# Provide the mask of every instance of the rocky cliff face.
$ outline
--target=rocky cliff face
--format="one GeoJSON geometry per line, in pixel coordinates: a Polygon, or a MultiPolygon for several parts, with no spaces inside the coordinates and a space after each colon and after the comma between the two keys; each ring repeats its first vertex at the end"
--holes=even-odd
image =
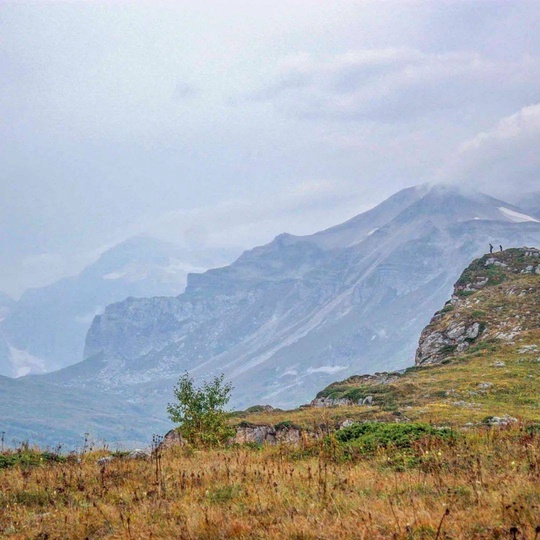
{"type": "Polygon", "coordinates": [[[57,374],[54,379],[68,385],[95,385],[163,408],[169,395],[165,393],[184,370],[202,378],[222,373],[235,384],[234,406],[243,408],[265,400],[283,408],[300,404],[339,375],[405,367],[414,356],[418,336],[432,314],[448,296],[461,270],[473,257],[484,252],[489,241],[517,245],[540,243],[540,223],[516,207],[480,194],[462,192],[453,188],[421,186],[400,192],[380,206],[341,225],[307,237],[281,235],[272,242],[243,254],[233,265],[199,274],[190,274],[185,293],[175,298],[132,299],[108,307],[103,315],[96,317],[86,339],[84,370],[81,366],[57,374]]]}
{"type": "MultiPolygon", "coordinates": [[[[189,276],[187,289],[181,296],[130,299],[110,306],[94,320],[86,338],[86,360],[55,373],[19,379],[16,385],[69,396],[83,395],[103,411],[102,396],[138,411],[138,421],[144,422],[148,441],[154,433],[163,432],[167,403],[173,399],[172,389],[185,369],[199,380],[223,373],[235,386],[231,407],[242,409],[264,401],[283,408],[308,403],[321,388],[348,375],[405,368],[412,363],[420,334],[436,310],[448,299],[464,267],[485,251],[489,242],[506,245],[540,245],[540,222],[520,209],[481,194],[465,193],[451,188],[422,186],[399,193],[372,210],[338,226],[310,236],[281,235],[272,242],[245,253],[232,265],[189,276]]],[[[334,387],[330,394],[317,397],[363,401],[359,409],[368,415],[387,402],[400,374],[393,374],[383,385],[353,378],[351,394],[334,387]]],[[[39,400],[25,405],[25,417],[47,422],[39,400]]],[[[13,417],[10,400],[0,401],[0,416],[13,417]]],[[[478,321],[478,336],[482,336],[481,319],[472,317],[464,332],[476,332],[468,327],[478,321]]],[[[66,408],[65,400],[55,403],[59,419],[66,408]]],[[[129,431],[136,424],[128,418],[121,423],[129,431]]],[[[13,420],[9,428],[21,431],[21,423],[13,420]]],[[[86,423],[76,422],[83,434],[86,423]]],[[[501,334],[512,332],[514,327],[500,330],[501,334]]],[[[512,301],[522,301],[524,297],[512,296],[512,301]]]]}
{"type": "Polygon", "coordinates": [[[463,273],[454,288],[454,293],[443,309],[437,312],[422,333],[416,355],[416,365],[439,364],[463,352],[473,345],[490,340],[513,342],[524,332],[538,327],[540,322],[540,250],[533,248],[519,248],[488,255],[474,261],[463,273]]]}

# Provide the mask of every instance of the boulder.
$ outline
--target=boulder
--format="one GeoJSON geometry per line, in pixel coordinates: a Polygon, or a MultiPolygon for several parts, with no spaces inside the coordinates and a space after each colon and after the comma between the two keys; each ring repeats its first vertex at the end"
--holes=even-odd
{"type": "Polygon", "coordinates": [[[187,442],[181,435],[177,429],[172,429],[165,435],[159,446],[160,449],[165,449],[173,447],[183,446],[187,444],[187,442]]]}
{"type": "Polygon", "coordinates": [[[311,402],[311,406],[316,407],[325,407],[346,406],[351,406],[356,404],[354,401],[348,398],[338,398],[320,397],[315,399],[311,402]]]}
{"type": "Polygon", "coordinates": [[[141,460],[147,460],[151,457],[149,453],[145,451],[138,449],[136,449],[132,451],[126,456],[128,459],[141,460]]]}
{"type": "Polygon", "coordinates": [[[236,434],[233,440],[233,443],[240,444],[252,443],[257,445],[270,444],[276,444],[277,441],[276,436],[276,431],[274,427],[269,425],[258,425],[246,423],[242,423],[237,427],[236,434]]]}
{"type": "Polygon", "coordinates": [[[298,427],[288,423],[278,424],[275,426],[264,424],[260,425],[243,422],[236,429],[236,435],[231,441],[232,444],[244,444],[248,443],[260,445],[268,444],[272,445],[279,444],[296,444],[302,440],[302,430],[298,427]]]}
{"type": "Polygon", "coordinates": [[[507,426],[518,422],[518,419],[510,416],[506,414],[501,417],[496,416],[485,418],[484,423],[490,426],[507,426]]]}

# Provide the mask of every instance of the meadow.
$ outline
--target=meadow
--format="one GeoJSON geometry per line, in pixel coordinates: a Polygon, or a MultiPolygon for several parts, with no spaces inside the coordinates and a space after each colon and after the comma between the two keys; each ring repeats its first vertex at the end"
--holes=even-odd
{"type": "Polygon", "coordinates": [[[103,467],[96,462],[105,452],[93,451],[63,457],[24,448],[13,452],[4,452],[0,464],[0,534],[3,538],[47,540],[60,539],[297,539],[438,539],[539,538],[540,527],[540,428],[535,424],[488,428],[480,427],[463,430],[441,430],[428,424],[409,424],[407,429],[388,427],[363,436],[346,430],[316,439],[306,439],[296,446],[239,446],[201,450],[185,446],[155,451],[149,459],[129,459],[121,454],[103,467]]]}

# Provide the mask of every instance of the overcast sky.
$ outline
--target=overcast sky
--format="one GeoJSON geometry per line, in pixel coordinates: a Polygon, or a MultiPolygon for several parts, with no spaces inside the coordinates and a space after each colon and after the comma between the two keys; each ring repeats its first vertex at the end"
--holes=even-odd
{"type": "Polygon", "coordinates": [[[540,2],[500,1],[451,2],[281,1],[182,1],[174,2],[0,2],[0,289],[12,294],[77,271],[103,249],[134,234],[149,234],[184,244],[214,248],[221,245],[248,247],[267,241],[281,232],[310,233],[349,218],[403,187],[434,180],[457,181],[497,194],[511,186],[526,191],[540,188],[540,32],[540,2]]]}

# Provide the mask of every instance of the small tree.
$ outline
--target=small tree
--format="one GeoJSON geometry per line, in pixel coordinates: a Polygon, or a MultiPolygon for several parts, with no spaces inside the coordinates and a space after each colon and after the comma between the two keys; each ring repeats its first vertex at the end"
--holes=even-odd
{"type": "Polygon", "coordinates": [[[174,389],[174,394],[177,400],[174,404],[168,404],[167,411],[170,419],[179,425],[178,430],[183,437],[191,444],[205,446],[214,446],[222,443],[234,433],[227,424],[227,414],[224,408],[229,401],[232,388],[231,383],[224,383],[224,375],[215,378],[210,382],[205,381],[201,387],[196,387],[194,381],[187,372],[179,379],[174,389]]]}

